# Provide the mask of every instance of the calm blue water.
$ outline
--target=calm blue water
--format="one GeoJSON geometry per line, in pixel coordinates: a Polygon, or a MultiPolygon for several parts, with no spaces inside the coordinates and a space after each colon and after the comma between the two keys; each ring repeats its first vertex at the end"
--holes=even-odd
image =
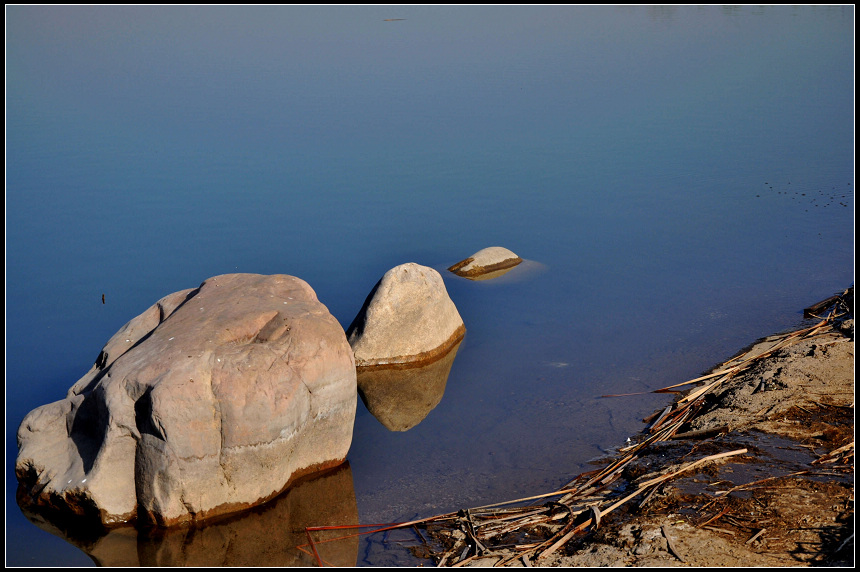
{"type": "MultiPolygon", "coordinates": [[[[359,404],[350,461],[361,522],[382,522],[438,513],[547,491],[566,482],[595,458],[641,428],[641,417],[670,400],[666,395],[601,400],[600,394],[650,390],[690,378],[761,336],[800,325],[802,308],[852,284],[854,279],[854,8],[843,7],[518,7],[116,7],[110,8],[13,6],[6,9],[6,564],[11,565],[92,565],[84,552],[27,522],[14,502],[15,431],[28,410],[57,399],[88,369],[111,334],[162,296],[228,272],[287,273],[306,279],[338,320],[347,327],[376,281],[390,268],[410,260],[440,269],[467,327],[441,403],[420,425],[405,433],[390,433],[359,404]],[[534,264],[492,282],[470,282],[445,273],[444,268],[486,246],[503,245],[534,264]]],[[[358,563],[380,563],[365,547],[358,563]]]]}

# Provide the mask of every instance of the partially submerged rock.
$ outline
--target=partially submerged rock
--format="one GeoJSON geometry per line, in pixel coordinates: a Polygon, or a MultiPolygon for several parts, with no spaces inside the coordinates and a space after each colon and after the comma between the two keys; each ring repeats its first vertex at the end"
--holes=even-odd
{"type": "Polygon", "coordinates": [[[92,369],[70,389],[65,399],[38,408],[27,414],[18,431],[19,454],[16,465],[20,501],[76,514],[88,514],[108,526],[141,517],[165,526],[240,510],[272,499],[297,477],[342,463],[351,443],[356,403],[356,377],[353,356],[342,328],[304,280],[284,275],[229,274],[208,279],[198,288],[170,294],[128,323],[105,346],[92,369]]]}
{"type": "Polygon", "coordinates": [[[355,363],[358,368],[399,365],[416,365],[429,363],[438,360],[463,338],[465,331],[464,323],[448,294],[441,276],[435,269],[413,263],[406,263],[389,270],[376,285],[368,296],[362,308],[347,331],[347,337],[355,355],[355,363]]]}
{"type": "Polygon", "coordinates": [[[502,275],[522,262],[521,258],[511,251],[505,248],[496,246],[482,249],[471,256],[451,266],[448,270],[460,276],[475,280],[494,278],[502,275]]]}
{"type": "Polygon", "coordinates": [[[358,391],[365,405],[378,421],[391,431],[405,431],[419,424],[440,402],[444,394],[447,381],[460,341],[444,356],[432,363],[415,367],[388,367],[360,368],[358,375],[358,391]]]}

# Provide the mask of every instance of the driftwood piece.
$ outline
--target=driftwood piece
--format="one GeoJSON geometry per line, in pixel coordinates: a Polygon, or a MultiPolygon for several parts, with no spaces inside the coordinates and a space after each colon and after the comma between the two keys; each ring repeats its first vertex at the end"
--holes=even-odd
{"type": "Polygon", "coordinates": [[[852,313],[854,309],[853,302],[853,286],[850,287],[841,294],[837,294],[830,297],[804,309],[804,317],[808,318],[817,317],[823,312],[840,302],[845,305],[846,309],[852,313]]]}

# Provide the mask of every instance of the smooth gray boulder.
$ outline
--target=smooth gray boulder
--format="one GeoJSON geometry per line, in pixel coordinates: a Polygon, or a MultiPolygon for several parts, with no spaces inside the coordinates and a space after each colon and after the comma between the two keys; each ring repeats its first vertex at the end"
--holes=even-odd
{"type": "Polygon", "coordinates": [[[494,278],[505,273],[522,262],[520,257],[506,248],[496,246],[482,249],[471,256],[451,266],[448,270],[460,276],[475,280],[494,278]]]}
{"type": "Polygon", "coordinates": [[[199,288],[170,294],[132,320],[108,341],[92,369],[69,390],[66,398],[30,411],[19,427],[16,469],[21,502],[94,517],[106,526],[140,518],[165,526],[242,510],[275,497],[298,477],[343,463],[350,446],[357,398],[355,363],[343,329],[304,281],[288,275],[228,274],[207,279],[199,288]]]}
{"type": "Polygon", "coordinates": [[[435,361],[443,356],[465,336],[465,327],[463,321],[448,294],[441,276],[435,269],[413,263],[405,263],[389,270],[376,285],[368,296],[363,306],[347,331],[347,337],[355,355],[355,360],[357,368],[380,367],[409,367],[435,361]]]}

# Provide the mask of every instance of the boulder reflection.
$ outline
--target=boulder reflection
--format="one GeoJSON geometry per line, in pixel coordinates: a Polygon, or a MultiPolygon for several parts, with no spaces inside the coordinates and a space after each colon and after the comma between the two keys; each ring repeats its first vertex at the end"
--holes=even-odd
{"type": "MultiPolygon", "coordinates": [[[[351,470],[347,462],[339,467],[299,483],[268,503],[233,516],[198,525],[144,531],[128,526],[107,530],[83,530],[79,521],[49,519],[22,506],[23,513],[37,526],[68,541],[85,552],[99,566],[317,566],[317,560],[308,544],[305,527],[320,526],[355,525],[359,521],[351,470]]],[[[357,563],[359,537],[331,541],[324,540],[342,537],[354,531],[334,530],[313,532],[316,548],[325,565],[354,567],[357,563]]]]}
{"type": "Polygon", "coordinates": [[[419,366],[402,368],[390,367],[358,368],[357,379],[359,393],[368,410],[390,431],[405,431],[419,424],[438,404],[442,399],[453,362],[461,342],[457,342],[446,355],[431,363],[419,366]]]}
{"type": "Polygon", "coordinates": [[[463,276],[470,280],[477,281],[481,281],[488,280],[500,277],[506,274],[515,268],[513,267],[487,272],[483,274],[474,276],[463,276]]]}

